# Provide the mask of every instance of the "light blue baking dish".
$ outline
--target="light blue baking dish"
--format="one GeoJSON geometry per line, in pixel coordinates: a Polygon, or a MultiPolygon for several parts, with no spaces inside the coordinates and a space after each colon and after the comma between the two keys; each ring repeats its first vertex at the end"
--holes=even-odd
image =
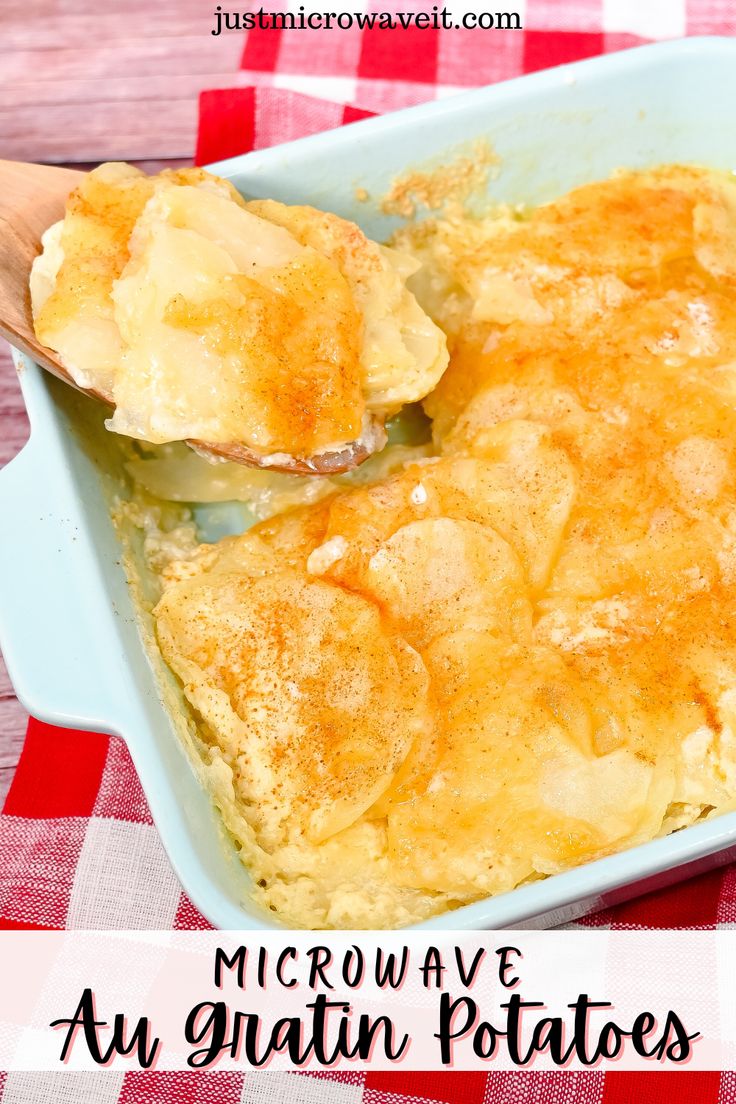
{"type": "MultiPolygon", "coordinates": [[[[163,705],[153,668],[143,648],[108,511],[104,448],[85,441],[79,422],[80,398],[19,355],[16,360],[32,426],[31,441],[0,475],[0,515],[5,520],[0,550],[0,640],[18,696],[33,715],[55,724],[116,734],[126,739],[168,855],[187,893],[215,926],[232,929],[261,929],[279,926],[249,902],[249,878],[220,829],[219,818],[194,773],[163,705]]],[[[736,167],[736,134],[731,107],[736,101],[736,41],[712,38],[675,41],[567,66],[219,163],[213,167],[246,194],[320,205],[358,221],[372,238],[386,238],[397,223],[356,198],[357,186],[374,196],[384,195],[396,174],[429,161],[446,162],[457,145],[486,136],[500,156],[503,170],[490,187],[495,200],[539,202],[622,166],[639,167],[666,161],[696,161],[727,169],[736,167]]],[[[422,927],[444,929],[550,926],[736,857],[736,812],[431,920],[422,927]]]]}

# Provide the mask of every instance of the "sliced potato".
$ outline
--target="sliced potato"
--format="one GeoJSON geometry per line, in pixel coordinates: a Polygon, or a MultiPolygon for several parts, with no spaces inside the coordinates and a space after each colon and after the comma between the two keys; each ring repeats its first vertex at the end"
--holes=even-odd
{"type": "Polygon", "coordinates": [[[420,657],[384,625],[376,605],[324,582],[307,580],[297,573],[284,570],[257,578],[238,571],[208,573],[169,589],[156,609],[158,636],[164,657],[181,679],[188,698],[216,739],[233,769],[237,791],[267,849],[303,833],[316,844],[348,826],[379,798],[391,781],[418,735],[432,727],[427,701],[428,677],[420,657]]]}
{"type": "Polygon", "coordinates": [[[469,632],[493,632],[510,639],[521,633],[529,633],[531,625],[531,607],[527,597],[523,568],[508,543],[493,530],[473,522],[439,518],[414,522],[401,528],[374,553],[368,564],[364,585],[371,595],[378,599],[401,633],[415,647],[422,650],[437,636],[450,632],[459,625],[469,632]]]}
{"type": "Polygon", "coordinates": [[[499,426],[495,441],[491,445],[489,432],[483,451],[486,459],[454,457],[429,469],[424,483],[438,493],[443,512],[455,517],[463,517],[494,528],[507,540],[521,560],[530,584],[538,592],[546,583],[560,549],[564,532],[575,497],[577,482],[575,471],[565,452],[550,442],[547,428],[534,423],[510,422],[499,426]]]}
{"type": "Polygon", "coordinates": [[[550,872],[605,853],[657,830],[673,791],[672,773],[664,762],[655,767],[623,748],[598,757],[592,753],[592,717],[580,682],[551,650],[499,652],[492,640],[475,641],[494,661],[478,665],[477,672],[444,706],[437,755],[429,769],[406,781],[388,810],[389,844],[400,884],[472,895],[502,892],[535,875],[550,872]]]}

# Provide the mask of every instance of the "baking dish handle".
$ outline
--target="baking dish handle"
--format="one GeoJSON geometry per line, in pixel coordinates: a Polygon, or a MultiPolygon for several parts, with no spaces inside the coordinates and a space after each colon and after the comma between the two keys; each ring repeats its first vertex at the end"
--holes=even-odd
{"type": "Polygon", "coordinates": [[[70,472],[64,463],[54,465],[53,448],[50,455],[33,436],[26,446],[0,473],[0,508],[4,529],[0,545],[0,644],[15,692],[26,709],[39,719],[61,726],[117,733],[121,685],[125,680],[115,676],[123,656],[95,646],[95,610],[101,608],[99,568],[93,548],[68,517],[62,516],[64,500],[68,502],[70,472]]]}

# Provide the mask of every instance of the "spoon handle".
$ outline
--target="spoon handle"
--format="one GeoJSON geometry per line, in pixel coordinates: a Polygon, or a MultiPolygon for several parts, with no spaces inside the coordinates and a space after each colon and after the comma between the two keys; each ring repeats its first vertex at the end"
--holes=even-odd
{"type": "Polygon", "coordinates": [[[73,383],[69,376],[36,339],[33,326],[28,281],[33,260],[39,251],[41,236],[49,226],[63,216],[65,199],[85,174],[78,171],[51,166],[0,160],[0,271],[3,275],[0,285],[0,334],[14,346],[67,383],[73,383]]]}

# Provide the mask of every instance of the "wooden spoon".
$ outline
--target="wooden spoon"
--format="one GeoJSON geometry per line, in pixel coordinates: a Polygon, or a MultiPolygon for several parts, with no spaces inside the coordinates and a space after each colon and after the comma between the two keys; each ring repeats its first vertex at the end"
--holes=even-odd
{"type": "MultiPolygon", "coordinates": [[[[72,190],[80,184],[85,174],[79,171],[52,166],[0,160],[0,335],[41,366],[66,383],[110,406],[114,405],[110,396],[91,388],[80,388],[52,350],[40,344],[35,335],[30,301],[29,278],[32,264],[41,249],[41,236],[49,226],[64,216],[66,199],[72,190]]],[[[290,473],[321,475],[337,474],[355,468],[385,444],[386,437],[382,422],[375,418],[359,440],[347,443],[343,448],[309,457],[289,456],[283,452],[273,461],[238,443],[186,442],[197,451],[248,466],[290,473]]]]}

